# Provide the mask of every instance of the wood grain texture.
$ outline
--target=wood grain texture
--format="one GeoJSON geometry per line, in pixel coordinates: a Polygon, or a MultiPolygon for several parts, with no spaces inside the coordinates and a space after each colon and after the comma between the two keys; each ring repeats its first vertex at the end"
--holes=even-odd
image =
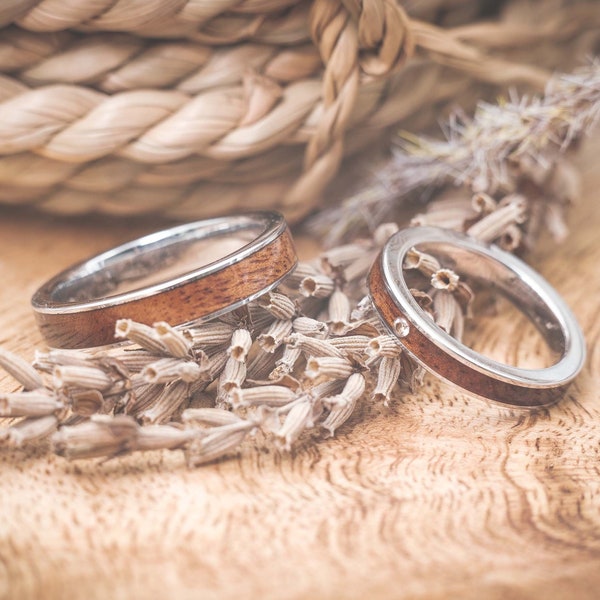
{"type": "MultiPolygon", "coordinates": [[[[589,141],[579,161],[584,174],[584,200],[572,210],[572,235],[563,247],[549,247],[532,262],[571,304],[586,333],[590,355],[585,370],[560,404],[536,413],[501,407],[463,394],[430,378],[418,394],[399,393],[389,410],[364,398],[355,416],[332,439],[303,443],[290,454],[257,450],[248,444],[237,459],[187,471],[181,455],[160,452],[108,461],[70,464],[39,449],[28,451],[0,450],[0,598],[465,598],[516,599],[600,597],[600,356],[598,205],[600,138],[589,141]]],[[[0,225],[0,292],[1,344],[31,357],[41,340],[28,305],[29,295],[49,274],[84,256],[151,229],[152,223],[136,226],[56,222],[4,213],[0,225]]],[[[519,319],[490,318],[478,324],[477,349],[522,365],[537,361],[543,348],[519,319]]],[[[3,378],[2,389],[10,389],[13,383],[3,378]]]]}

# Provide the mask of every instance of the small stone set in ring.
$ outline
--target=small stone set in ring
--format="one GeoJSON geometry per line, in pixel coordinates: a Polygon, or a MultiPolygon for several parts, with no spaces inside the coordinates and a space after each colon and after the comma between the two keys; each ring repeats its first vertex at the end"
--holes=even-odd
{"type": "MultiPolygon", "coordinates": [[[[547,281],[518,258],[496,247],[452,231],[433,227],[415,227],[399,231],[390,238],[372,266],[368,276],[370,298],[382,321],[406,351],[432,373],[474,394],[503,403],[527,407],[548,405],[557,400],[581,370],[585,359],[585,340],[576,319],[567,305],[547,281]],[[506,365],[479,354],[452,337],[430,319],[413,297],[403,275],[403,265],[407,253],[416,247],[442,255],[453,263],[457,272],[480,281],[491,283],[537,325],[549,346],[559,352],[558,362],[544,369],[527,369],[506,365]]],[[[178,325],[210,319],[236,309],[274,288],[294,270],[297,259],[291,235],[283,217],[275,212],[264,211],[201,221],[175,227],[140,238],[75,265],[54,277],[38,289],[31,300],[38,325],[50,347],[83,348],[113,343],[115,323],[118,319],[128,318],[150,325],[159,319],[178,325]],[[200,265],[184,261],[189,249],[200,244],[234,239],[242,240],[233,252],[200,265]],[[174,276],[173,265],[180,267],[174,276]]]]}

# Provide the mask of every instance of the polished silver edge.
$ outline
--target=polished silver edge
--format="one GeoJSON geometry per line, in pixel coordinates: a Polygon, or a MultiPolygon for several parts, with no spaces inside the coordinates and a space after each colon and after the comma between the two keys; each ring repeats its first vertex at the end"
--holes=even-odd
{"type": "MultiPolygon", "coordinates": [[[[245,259],[278,239],[288,229],[284,216],[275,211],[255,211],[235,215],[203,220],[173,227],[143,236],[86,259],[64,270],[43,284],[32,296],[31,303],[36,312],[44,314],[73,314],[122,305],[133,300],[148,298],[210,275],[245,259]],[[205,238],[215,234],[225,235],[256,226],[263,225],[265,229],[256,238],[241,248],[217,260],[170,280],[112,296],[84,302],[66,303],[55,302],[50,299],[52,293],[58,286],[82,275],[89,275],[100,270],[102,261],[118,259],[119,256],[126,257],[131,251],[138,251],[144,247],[171,238],[177,241],[177,236],[196,230],[206,230],[205,238]]],[[[204,237],[200,235],[194,241],[200,240],[204,237]]]]}
{"type": "MultiPolygon", "coordinates": [[[[565,385],[574,379],[584,366],[586,352],[584,336],[572,311],[549,283],[538,273],[518,258],[494,245],[488,245],[463,234],[435,227],[416,227],[400,231],[390,238],[383,250],[381,258],[382,271],[387,289],[397,306],[415,326],[439,348],[458,361],[490,377],[524,387],[543,389],[565,385]],[[476,352],[451,336],[436,325],[417,304],[407,287],[401,268],[406,254],[410,248],[424,242],[450,243],[468,250],[481,253],[493,260],[502,264],[519,277],[529,288],[533,289],[547,306],[560,324],[565,343],[565,351],[556,364],[542,369],[526,369],[504,364],[476,352]]],[[[426,358],[418,360],[427,367],[426,358]]]]}

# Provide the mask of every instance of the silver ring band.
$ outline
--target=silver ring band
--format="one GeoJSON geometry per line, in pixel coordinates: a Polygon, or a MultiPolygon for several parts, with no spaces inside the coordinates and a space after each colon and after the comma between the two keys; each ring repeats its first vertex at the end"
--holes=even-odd
{"type": "Polygon", "coordinates": [[[376,308],[391,333],[399,336],[401,345],[427,369],[462,388],[481,396],[505,403],[522,406],[538,406],[550,404],[560,397],[568,385],[579,373],[585,361],[585,340],[575,317],[564,301],[547,281],[521,260],[493,245],[485,244],[465,235],[448,230],[431,227],[416,227],[403,230],[391,237],[370,272],[369,279],[370,294],[376,308]],[[558,361],[546,369],[525,369],[504,364],[477,353],[442,330],[419,306],[411,294],[404,278],[403,267],[406,254],[413,247],[432,254],[458,273],[491,285],[509,299],[532,320],[552,350],[559,354],[558,361]]]}
{"type": "Polygon", "coordinates": [[[235,309],[275,287],[296,265],[297,259],[291,236],[284,219],[278,212],[260,211],[251,213],[206,220],[178,226],[142,237],[77,264],[55,276],[37,290],[31,299],[38,325],[50,347],[81,348],[113,343],[115,323],[118,319],[129,318],[148,324],[163,320],[175,325],[212,318],[235,309]]]}

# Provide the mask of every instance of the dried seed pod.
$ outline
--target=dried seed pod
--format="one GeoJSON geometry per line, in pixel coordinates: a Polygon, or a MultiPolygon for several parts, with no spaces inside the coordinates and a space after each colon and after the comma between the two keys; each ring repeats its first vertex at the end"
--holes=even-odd
{"type": "Polygon", "coordinates": [[[304,430],[314,427],[315,421],[319,418],[323,411],[323,407],[321,402],[312,400],[308,397],[294,403],[285,418],[284,422],[275,434],[275,441],[278,446],[290,451],[292,445],[304,430]]]}
{"type": "Polygon", "coordinates": [[[348,354],[354,354],[358,355],[364,353],[371,338],[364,335],[347,335],[342,337],[330,338],[327,341],[336,348],[348,354]]]}
{"type": "Polygon", "coordinates": [[[524,222],[528,208],[526,198],[516,195],[506,196],[495,211],[485,216],[467,229],[467,234],[485,242],[490,242],[501,236],[508,226],[524,222]]]}
{"type": "Polygon", "coordinates": [[[371,339],[367,344],[366,353],[370,360],[385,356],[395,358],[403,351],[396,337],[391,335],[385,334],[386,335],[381,335],[371,339]]]}
{"type": "Polygon", "coordinates": [[[477,214],[484,216],[489,214],[493,212],[497,209],[497,204],[495,200],[489,195],[484,192],[480,192],[475,194],[474,194],[471,200],[471,205],[477,214]]]}
{"type": "Polygon", "coordinates": [[[353,282],[363,278],[369,271],[373,263],[375,256],[374,252],[365,251],[362,256],[347,266],[343,273],[346,282],[353,282]]]}
{"type": "Polygon", "coordinates": [[[201,379],[209,382],[215,380],[220,374],[224,368],[228,358],[225,348],[208,356],[208,361],[204,374],[201,379]]]}
{"type": "Polygon", "coordinates": [[[297,348],[291,348],[290,346],[286,346],[282,355],[275,363],[275,367],[268,375],[268,380],[278,380],[292,372],[302,355],[302,351],[297,348]]]}
{"type": "Polygon", "coordinates": [[[336,395],[342,390],[346,382],[344,378],[341,379],[325,381],[311,387],[306,393],[314,399],[321,399],[336,395]]]}
{"type": "Polygon", "coordinates": [[[451,332],[455,316],[456,305],[457,303],[452,294],[445,290],[438,290],[434,295],[433,299],[434,319],[437,325],[447,333],[451,332]]]}
{"type": "Polygon", "coordinates": [[[271,325],[268,330],[258,336],[257,341],[260,346],[265,352],[272,353],[281,345],[286,337],[291,333],[293,326],[291,320],[276,320],[271,325]]]}
{"type": "Polygon", "coordinates": [[[196,381],[202,377],[206,373],[207,365],[203,368],[193,361],[177,358],[164,358],[156,361],[147,366],[142,370],[141,375],[146,382],[154,384],[164,383],[179,380],[189,383],[196,381]]]}
{"type": "Polygon", "coordinates": [[[189,331],[192,338],[192,343],[194,348],[219,346],[230,342],[234,329],[230,324],[225,323],[218,321],[204,324],[196,328],[191,328],[189,331]]]}
{"type": "Polygon", "coordinates": [[[242,422],[242,418],[230,411],[217,408],[187,408],[182,414],[182,421],[189,425],[202,425],[212,427],[225,425],[242,422]]]}
{"type": "Polygon", "coordinates": [[[305,375],[311,379],[316,379],[320,377],[327,377],[337,379],[345,379],[351,375],[354,369],[354,364],[345,358],[326,356],[318,357],[310,356],[307,361],[307,365],[305,375]]]}
{"type": "Polygon", "coordinates": [[[501,235],[498,241],[499,246],[506,251],[513,252],[521,247],[523,239],[523,231],[515,224],[508,226],[501,235]]]}
{"type": "MultiPolygon", "coordinates": [[[[370,338],[377,335],[381,334],[385,328],[381,321],[380,317],[374,314],[371,318],[363,320],[351,321],[343,337],[352,336],[366,336],[370,338]]],[[[330,342],[332,340],[342,339],[339,337],[337,338],[328,338],[330,342]]]]}
{"type": "Polygon", "coordinates": [[[292,272],[285,278],[283,285],[297,291],[298,287],[303,279],[307,277],[313,276],[318,274],[317,269],[309,263],[300,261],[292,272]]]}
{"type": "Polygon", "coordinates": [[[357,402],[364,392],[366,383],[363,375],[359,373],[354,373],[348,379],[341,393],[337,395],[323,400],[323,404],[330,406],[330,413],[322,424],[322,427],[329,431],[330,435],[333,436],[336,430],[347,421],[354,411],[357,402]]]}
{"type": "Polygon", "coordinates": [[[109,375],[100,369],[94,367],[74,366],[62,365],[55,367],[53,374],[54,385],[58,389],[69,386],[87,389],[92,389],[105,390],[109,388],[113,385],[114,381],[109,375]]]}
{"type": "Polygon", "coordinates": [[[139,376],[135,376],[132,380],[132,389],[130,402],[125,406],[125,412],[134,416],[138,416],[142,412],[154,404],[163,391],[164,386],[160,384],[148,384],[139,376]]]}
{"type": "Polygon", "coordinates": [[[295,392],[288,387],[275,385],[267,385],[265,386],[258,386],[250,388],[236,389],[232,390],[230,397],[234,408],[242,407],[257,406],[264,405],[262,406],[279,407],[288,404],[295,398],[295,392]]]}
{"type": "Polygon", "coordinates": [[[111,457],[128,452],[134,447],[139,427],[133,418],[126,415],[118,415],[113,417],[104,415],[95,415],[89,420],[73,426],[63,426],[52,438],[53,448],[55,453],[70,460],[84,458],[111,457]]]}
{"type": "Polygon", "coordinates": [[[253,301],[246,305],[246,309],[248,316],[248,329],[253,332],[260,331],[268,327],[273,320],[273,316],[255,301],[253,301]]]}
{"type": "Polygon", "coordinates": [[[245,421],[215,428],[212,432],[202,437],[197,437],[187,444],[185,451],[188,466],[193,467],[210,462],[238,449],[250,432],[257,427],[254,423],[245,421]]]}
{"type": "Polygon", "coordinates": [[[169,354],[176,358],[189,358],[191,355],[191,350],[193,345],[192,336],[181,331],[175,329],[165,322],[159,322],[154,324],[154,329],[158,336],[159,341],[163,344],[169,354]]]}
{"type": "Polygon", "coordinates": [[[248,366],[247,373],[247,378],[254,380],[262,380],[268,377],[275,367],[278,359],[280,355],[281,347],[274,353],[270,353],[260,350],[248,366]]]}
{"type": "Polygon", "coordinates": [[[453,270],[446,268],[441,268],[431,275],[431,284],[433,288],[440,290],[445,290],[452,292],[456,290],[458,286],[460,278],[453,270]]]}
{"type": "Polygon", "coordinates": [[[26,418],[16,424],[11,426],[6,432],[6,441],[9,446],[16,448],[20,448],[26,444],[44,439],[56,431],[58,424],[58,420],[56,416],[52,415],[38,417],[26,418]]]}
{"type": "Polygon", "coordinates": [[[125,338],[154,354],[168,354],[167,349],[160,339],[155,329],[147,325],[136,322],[130,319],[120,319],[116,321],[115,330],[115,338],[125,338]]]}
{"type": "Polygon", "coordinates": [[[224,369],[220,376],[219,383],[219,389],[228,393],[236,388],[240,388],[244,381],[247,373],[246,364],[236,360],[230,357],[227,361],[224,369]]]}
{"type": "Polygon", "coordinates": [[[338,357],[343,358],[343,353],[338,349],[332,345],[330,341],[306,336],[298,333],[293,333],[285,341],[289,348],[298,349],[307,354],[319,357],[338,357]]]}
{"type": "Polygon", "coordinates": [[[117,359],[129,373],[138,373],[144,369],[148,365],[156,361],[158,357],[154,354],[152,354],[145,350],[127,350],[117,357],[117,359]]]}
{"type": "Polygon", "coordinates": [[[386,244],[390,237],[399,231],[399,227],[397,223],[393,222],[386,222],[388,223],[383,223],[376,228],[373,236],[373,240],[375,244],[378,248],[382,248],[386,244]]]}
{"type": "Polygon", "coordinates": [[[4,349],[0,348],[0,366],[9,374],[21,384],[25,390],[32,390],[43,387],[43,382],[39,373],[26,361],[20,357],[4,349]]]}
{"type": "Polygon", "coordinates": [[[263,295],[256,301],[260,306],[266,310],[275,318],[281,320],[288,320],[293,318],[296,313],[296,307],[293,301],[283,294],[275,292],[269,292],[263,295]]]}
{"type": "Polygon", "coordinates": [[[469,285],[461,281],[460,280],[456,288],[452,293],[454,297],[460,305],[462,309],[467,316],[470,316],[471,312],[472,305],[474,298],[474,293],[469,285]]]}
{"type": "Polygon", "coordinates": [[[175,382],[165,385],[161,393],[149,407],[143,411],[139,413],[139,419],[144,424],[159,424],[167,422],[172,419],[173,415],[184,405],[189,398],[189,388],[188,384],[182,381],[175,381],[175,382]]]}
{"type": "Polygon", "coordinates": [[[183,429],[169,425],[150,425],[138,428],[135,440],[135,451],[148,451],[166,449],[170,450],[182,448],[188,443],[197,437],[197,431],[183,429]]]}
{"type": "Polygon", "coordinates": [[[454,317],[452,331],[453,336],[461,343],[463,338],[464,332],[464,324],[465,318],[462,307],[460,306],[459,302],[454,299],[454,308],[455,312],[454,317]]]}
{"type": "Polygon", "coordinates": [[[420,251],[413,247],[407,253],[404,260],[403,269],[416,269],[429,278],[442,267],[439,262],[434,256],[420,251]]]}
{"type": "Polygon", "coordinates": [[[69,397],[73,414],[80,416],[89,417],[94,414],[107,412],[115,406],[113,401],[106,402],[104,396],[97,390],[82,390],[75,392],[70,392],[69,397]]]}
{"type": "Polygon", "coordinates": [[[409,291],[417,303],[420,307],[422,309],[428,312],[431,312],[433,301],[432,297],[427,293],[412,287],[409,291]]]}
{"type": "Polygon", "coordinates": [[[414,394],[422,385],[426,372],[424,368],[416,363],[415,361],[410,359],[404,352],[400,357],[402,367],[401,368],[401,379],[408,384],[410,391],[414,394]]]}
{"type": "Polygon", "coordinates": [[[245,362],[253,342],[250,332],[246,329],[236,329],[232,335],[230,344],[227,350],[227,355],[236,360],[241,362],[245,362]]]}
{"type": "Polygon", "coordinates": [[[326,323],[309,317],[298,317],[292,322],[293,330],[297,333],[313,337],[324,337],[328,331],[328,327],[326,323]]]}
{"type": "Polygon", "coordinates": [[[0,393],[0,417],[39,417],[53,414],[64,407],[64,404],[48,391],[44,389],[38,389],[31,391],[26,391],[14,393],[0,393]]]}
{"type": "Polygon", "coordinates": [[[297,313],[305,317],[314,318],[318,320],[322,320],[319,315],[323,308],[323,299],[312,297],[299,296],[294,299],[297,309],[297,313]]]}
{"type": "Polygon", "coordinates": [[[347,295],[337,288],[330,297],[328,306],[330,330],[331,330],[333,334],[340,335],[345,332],[349,324],[350,314],[351,310],[350,301],[347,295]]]}
{"type": "Polygon", "coordinates": [[[320,256],[320,261],[322,269],[326,274],[336,276],[346,267],[364,255],[366,248],[362,245],[353,243],[335,247],[324,252],[320,256]]]}
{"type": "Polygon", "coordinates": [[[392,389],[398,380],[402,369],[402,363],[400,357],[383,357],[379,365],[376,385],[372,395],[373,400],[378,402],[382,401],[385,406],[388,406],[392,389]]]}
{"type": "Polygon", "coordinates": [[[335,282],[328,276],[321,274],[306,276],[299,284],[299,293],[306,297],[321,298],[327,298],[332,294],[335,288],[335,282]]]}
{"type": "Polygon", "coordinates": [[[372,302],[370,296],[366,295],[357,304],[356,308],[351,311],[351,319],[354,321],[361,321],[370,317],[374,314],[375,310],[372,302]]]}
{"type": "Polygon", "coordinates": [[[80,350],[63,350],[53,349],[46,352],[41,352],[36,349],[33,364],[35,369],[51,374],[55,367],[59,365],[80,366],[90,366],[90,355],[80,350]]]}

